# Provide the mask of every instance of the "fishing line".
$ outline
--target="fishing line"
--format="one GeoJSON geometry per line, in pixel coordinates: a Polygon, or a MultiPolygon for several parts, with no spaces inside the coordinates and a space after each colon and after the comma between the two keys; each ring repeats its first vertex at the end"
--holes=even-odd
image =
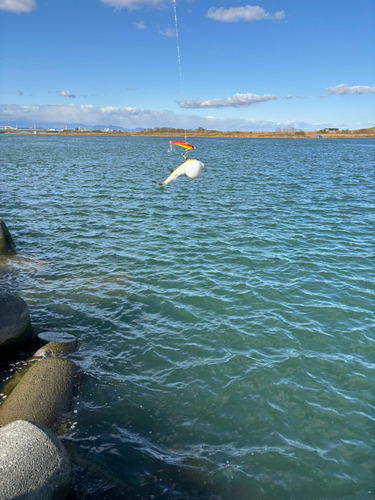
{"type": "Polygon", "coordinates": [[[181,61],[180,52],[179,41],[178,28],[177,15],[176,2],[177,1],[173,0],[174,8],[175,31],[176,35],[177,49],[178,62],[179,68],[179,73],[180,81],[181,93],[183,93],[182,88],[182,80],[181,61]]]}
{"type": "MultiPolygon", "coordinates": [[[[181,96],[183,99],[183,93],[182,76],[181,63],[180,48],[179,41],[178,26],[177,17],[176,0],[173,0],[174,12],[175,27],[176,39],[177,47],[178,65],[179,69],[180,87],[181,96]]],[[[185,142],[187,139],[186,128],[184,128],[185,138],[185,142]]],[[[185,115],[185,110],[183,107],[183,115],[185,115]]],[[[184,121],[185,124],[185,118],[183,121],[184,121]]]]}

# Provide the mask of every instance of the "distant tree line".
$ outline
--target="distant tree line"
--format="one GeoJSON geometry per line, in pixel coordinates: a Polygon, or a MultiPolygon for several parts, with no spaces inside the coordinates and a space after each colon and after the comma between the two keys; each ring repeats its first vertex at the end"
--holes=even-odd
{"type": "Polygon", "coordinates": [[[183,133],[189,134],[200,133],[198,134],[207,133],[216,133],[214,134],[223,133],[215,130],[209,130],[205,129],[202,127],[200,127],[196,129],[184,129],[180,128],[164,127],[156,127],[154,128],[147,128],[142,131],[145,133],[153,133],[158,134],[162,133],[175,134],[185,134],[183,133]]]}

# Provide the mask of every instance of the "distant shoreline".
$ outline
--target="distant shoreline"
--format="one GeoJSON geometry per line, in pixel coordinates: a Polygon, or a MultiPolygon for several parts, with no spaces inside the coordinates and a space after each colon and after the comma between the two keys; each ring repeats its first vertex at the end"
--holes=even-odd
{"type": "MultiPolygon", "coordinates": [[[[188,139],[199,138],[227,138],[250,139],[332,139],[375,138],[375,132],[373,128],[368,131],[360,132],[356,131],[342,132],[329,132],[325,133],[313,132],[303,132],[299,131],[295,132],[225,132],[209,131],[202,133],[188,132],[188,139]]],[[[117,131],[109,132],[85,131],[71,131],[73,130],[59,132],[55,131],[42,131],[35,134],[33,130],[25,131],[8,130],[0,135],[42,135],[59,136],[108,137],[164,137],[168,138],[175,137],[184,138],[184,133],[164,132],[121,132],[117,131]]]]}

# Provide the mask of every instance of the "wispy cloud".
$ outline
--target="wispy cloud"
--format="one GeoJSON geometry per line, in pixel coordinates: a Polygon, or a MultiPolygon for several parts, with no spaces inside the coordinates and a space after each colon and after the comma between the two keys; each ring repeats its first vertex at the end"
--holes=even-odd
{"type": "Polygon", "coordinates": [[[167,29],[163,31],[161,29],[159,32],[160,35],[164,37],[174,37],[176,36],[176,32],[175,29],[167,28],[167,29]]]}
{"type": "Polygon", "coordinates": [[[160,7],[165,4],[165,0],[101,0],[101,2],[108,5],[120,10],[125,8],[129,10],[133,10],[142,8],[146,6],[153,7],[160,7]]]}
{"type": "Polygon", "coordinates": [[[133,88],[126,88],[127,91],[135,91],[139,89],[133,88]]]}
{"type": "Polygon", "coordinates": [[[132,24],[139,30],[147,29],[146,28],[144,21],[140,21],[138,22],[133,22],[132,24]]]}
{"type": "Polygon", "coordinates": [[[326,90],[326,94],[331,95],[336,95],[340,96],[345,95],[356,94],[360,95],[365,94],[375,93],[375,86],[351,86],[351,87],[347,84],[341,84],[334,87],[328,87],[326,90]]]}
{"type": "Polygon", "coordinates": [[[281,11],[271,14],[267,12],[262,8],[258,6],[252,6],[248,5],[241,7],[233,7],[226,10],[224,7],[218,8],[213,7],[208,10],[207,14],[208,18],[219,22],[228,23],[235,23],[241,21],[250,22],[264,20],[275,20],[280,21],[285,18],[285,12],[281,11]]]}
{"type": "Polygon", "coordinates": [[[66,121],[79,122],[90,124],[94,124],[98,123],[98,119],[102,120],[107,118],[110,120],[116,119],[121,120],[140,117],[151,116],[155,117],[164,115],[169,112],[150,110],[144,110],[132,107],[117,107],[113,106],[97,107],[90,105],[62,104],[56,105],[33,105],[27,106],[0,104],[0,116],[4,119],[13,117],[24,118],[29,117],[33,120],[52,121],[59,121],[64,122],[66,121]]]}
{"type": "Polygon", "coordinates": [[[18,96],[33,97],[33,95],[31,94],[25,94],[23,91],[19,90],[18,91],[18,96]]]}
{"type": "Polygon", "coordinates": [[[199,108],[214,108],[233,107],[237,108],[244,107],[249,107],[249,106],[272,100],[283,99],[291,99],[293,96],[277,96],[266,94],[262,96],[250,93],[242,94],[237,93],[232,96],[228,98],[221,99],[205,100],[194,100],[176,101],[180,108],[198,109],[199,108]]]}
{"type": "Polygon", "coordinates": [[[200,127],[222,131],[233,130],[247,131],[266,130],[274,130],[278,128],[292,128],[307,130],[313,130],[332,125],[325,123],[311,123],[300,121],[276,122],[261,120],[224,118],[209,116],[204,117],[186,114],[177,114],[170,111],[149,110],[127,107],[95,107],[91,105],[62,104],[58,105],[36,105],[28,106],[0,104],[0,122],[17,121],[33,125],[34,123],[70,125],[79,124],[90,127],[100,124],[110,124],[132,129],[139,127],[146,128],[161,127],[190,128],[194,129],[200,127]]]}
{"type": "Polygon", "coordinates": [[[35,9],[35,0],[0,0],[0,10],[2,10],[15,13],[29,13],[33,10],[35,9]]]}
{"type": "Polygon", "coordinates": [[[61,97],[76,98],[76,95],[73,94],[69,91],[57,91],[57,92],[61,97]]]}

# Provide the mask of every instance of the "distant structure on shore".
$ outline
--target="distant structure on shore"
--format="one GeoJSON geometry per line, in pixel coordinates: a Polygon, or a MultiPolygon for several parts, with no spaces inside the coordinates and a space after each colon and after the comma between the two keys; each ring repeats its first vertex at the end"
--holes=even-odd
{"type": "Polygon", "coordinates": [[[0,124],[0,133],[12,132],[13,133],[27,133],[36,134],[41,133],[56,132],[60,132],[63,130],[59,130],[54,128],[38,128],[34,126],[34,127],[21,128],[8,126],[1,126],[0,124]]]}

